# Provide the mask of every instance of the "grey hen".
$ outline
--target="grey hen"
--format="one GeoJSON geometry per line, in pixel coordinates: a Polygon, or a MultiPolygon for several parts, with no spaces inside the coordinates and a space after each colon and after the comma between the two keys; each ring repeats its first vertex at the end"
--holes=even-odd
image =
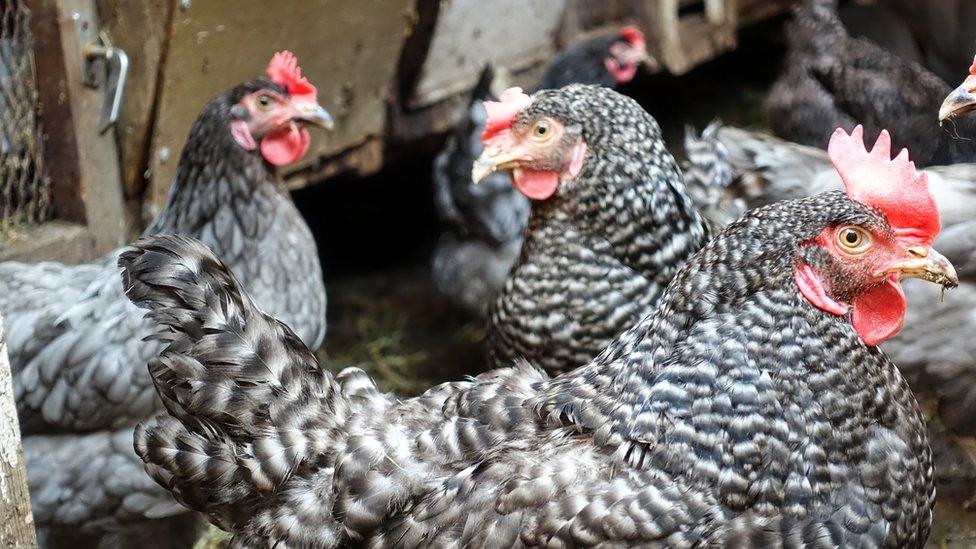
{"type": "Polygon", "coordinates": [[[521,235],[528,217],[529,201],[514,189],[507,174],[495,173],[476,185],[471,182],[471,166],[483,149],[480,138],[485,124],[484,100],[491,99],[492,69],[486,66],[475,89],[467,112],[435,160],[433,168],[436,210],[449,227],[441,236],[433,255],[432,274],[438,290],[468,310],[483,313],[489,298],[498,292],[521,246],[521,235]]]}
{"type": "MultiPolygon", "coordinates": [[[[0,308],[8,322],[7,342],[14,374],[14,385],[23,434],[34,513],[40,527],[64,527],[69,543],[83,530],[101,531],[115,522],[160,517],[178,509],[166,493],[148,483],[129,444],[135,424],[158,410],[159,404],[143,366],[162,347],[141,341],[152,332],[152,325],[128,302],[117,279],[118,250],[86,265],[0,263],[0,308]]],[[[268,79],[251,80],[217,96],[203,110],[190,132],[165,209],[144,234],[186,234],[207,243],[230,265],[259,303],[293,325],[306,344],[316,347],[324,337],[326,297],[315,242],[274,168],[300,159],[308,148],[307,123],[332,125],[327,113],[317,104],[315,89],[302,77],[293,56],[286,52],[277,55],[268,66],[268,79]]]]}
{"type": "Polygon", "coordinates": [[[708,229],[686,194],[678,167],[665,147],[657,122],[634,101],[607,88],[575,85],[558,90],[542,91],[529,98],[516,89],[506,92],[501,103],[485,104],[498,114],[490,117],[485,135],[486,149],[474,168],[483,174],[500,168],[513,169],[514,186],[534,201],[521,252],[490,312],[488,338],[489,361],[500,368],[520,357],[548,371],[563,371],[585,364],[619,334],[652,309],[677,270],[708,238],[708,229]]]}
{"type": "MultiPolygon", "coordinates": [[[[940,396],[940,416],[949,427],[960,433],[976,436],[976,419],[971,412],[976,404],[976,343],[972,337],[976,329],[976,228],[976,164],[958,164],[947,166],[931,166],[924,170],[928,175],[931,191],[942,214],[943,229],[935,244],[956,266],[960,281],[960,288],[944,304],[938,291],[924,284],[905,284],[905,293],[911,305],[903,332],[885,343],[884,348],[915,387],[935,390],[940,396]]],[[[769,135],[728,127],[711,131],[708,139],[689,138],[703,151],[710,145],[717,151],[716,156],[727,160],[735,176],[717,203],[700,203],[706,211],[719,210],[735,215],[736,210],[841,188],[841,182],[824,151],[788,142],[769,135]]],[[[687,174],[704,173],[704,169],[691,168],[687,174]]],[[[698,158],[709,158],[704,152],[698,158]]]]}
{"type": "MultiPolygon", "coordinates": [[[[492,298],[500,291],[509,270],[518,255],[529,211],[529,201],[512,187],[510,178],[504,173],[493,174],[476,185],[471,180],[471,166],[483,149],[480,138],[485,122],[484,100],[491,99],[492,72],[489,66],[482,74],[467,111],[435,160],[433,174],[436,208],[449,227],[441,237],[434,252],[432,270],[435,283],[441,292],[468,310],[484,315],[492,298]]],[[[554,59],[540,80],[537,89],[556,89],[573,83],[596,84],[611,87],[630,81],[647,55],[643,35],[635,27],[625,27],[620,32],[594,37],[567,48],[554,59]]]]}
{"type": "Polygon", "coordinates": [[[352,367],[333,378],[287,327],[259,310],[226,268],[202,244],[179,237],[148,237],[120,257],[127,294],[161,325],[158,337],[169,346],[148,366],[168,412],[140,425],[136,447],[150,474],[184,503],[234,534],[233,547],[443,547],[614,546],[691,547],[852,546],[921,547],[929,534],[934,493],[930,451],[921,414],[905,381],[884,354],[861,339],[892,331],[904,308],[862,323],[857,313],[897,286],[878,266],[952,285],[952,266],[928,247],[939,221],[922,179],[894,179],[882,189],[865,180],[857,166],[877,167],[877,158],[840,144],[849,192],[864,203],[836,191],[754,210],[722,232],[680,270],[661,299],[661,307],[618,338],[589,365],[553,379],[525,362],[464,381],[436,386],[417,398],[401,400],[379,393],[366,374],[352,367]],[[907,217],[889,198],[901,194],[928,206],[907,217]],[[874,239],[877,247],[845,255],[851,233],[874,239]],[[823,290],[809,295],[797,281],[802,272],[805,283],[823,290]],[[840,304],[855,311],[853,318],[833,309],[840,304]],[[922,245],[928,256],[912,255],[922,245]]]}

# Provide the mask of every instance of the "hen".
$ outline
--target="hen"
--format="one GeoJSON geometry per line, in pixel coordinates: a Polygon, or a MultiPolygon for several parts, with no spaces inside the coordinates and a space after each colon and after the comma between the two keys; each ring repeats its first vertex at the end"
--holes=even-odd
{"type": "MultiPolygon", "coordinates": [[[[158,410],[159,403],[142,365],[162,348],[141,340],[152,332],[152,325],[127,300],[117,279],[118,250],[86,265],[0,263],[0,307],[7,322],[7,338],[22,429],[34,515],[40,527],[62,527],[72,543],[81,530],[97,536],[107,524],[163,517],[180,509],[143,474],[130,445],[135,424],[158,410]]],[[[331,117],[316,101],[316,90],[301,74],[293,55],[282,51],[269,63],[267,77],[247,82],[218,95],[204,109],[190,131],[165,209],[143,234],[183,234],[204,241],[227,263],[262,307],[290,323],[306,344],[315,348],[324,337],[326,297],[315,242],[274,168],[292,163],[304,156],[310,142],[305,123],[331,127],[331,117]]]]}
{"type": "MultiPolygon", "coordinates": [[[[976,385],[971,381],[976,375],[976,344],[971,336],[976,330],[976,318],[972,313],[976,299],[976,194],[976,164],[958,164],[950,166],[931,166],[925,170],[936,202],[942,214],[943,230],[935,242],[956,267],[962,283],[948,302],[942,304],[939,294],[927,285],[909,284],[904,289],[911,305],[905,330],[884,344],[885,350],[915,387],[935,390],[940,396],[940,416],[945,424],[958,433],[976,435],[976,420],[971,412],[976,402],[976,385]]],[[[727,127],[714,128],[704,139],[690,138],[699,154],[694,160],[696,164],[711,165],[705,152],[713,149],[717,164],[725,163],[735,175],[710,200],[698,204],[708,211],[721,211],[733,216],[747,208],[841,188],[842,184],[823,150],[791,143],[765,134],[727,127]]],[[[706,173],[704,167],[692,167],[687,174],[706,173]]],[[[723,226],[726,218],[714,219],[723,226]]],[[[712,188],[722,187],[718,181],[712,188]]]]}
{"type": "Polygon", "coordinates": [[[120,257],[127,294],[162,325],[158,337],[169,345],[148,367],[168,411],[139,426],[136,445],[149,473],[187,506],[207,513],[214,523],[234,533],[234,547],[432,546],[499,547],[594,545],[668,547],[874,546],[921,547],[929,533],[934,492],[930,452],[922,416],[907,383],[875,344],[899,329],[905,310],[897,277],[914,276],[952,286],[953,266],[928,246],[939,230],[939,215],[921,177],[903,155],[891,162],[885,134],[868,154],[857,129],[853,138],[840,131],[830,146],[848,190],[766,206],[730,225],[682,268],[663,295],[660,308],[617,339],[592,364],[552,379],[526,362],[464,381],[437,386],[417,398],[400,400],[379,393],[364,372],[351,367],[333,378],[288,327],[260,311],[232,275],[203,245],[181,237],[145,238],[120,257]]]}
{"type": "MultiPolygon", "coordinates": [[[[956,139],[954,133],[940,129],[933,116],[949,90],[945,82],[918,64],[907,62],[866,39],[849,37],[836,13],[836,0],[805,0],[796,10],[787,32],[789,49],[783,73],[772,89],[766,103],[770,127],[779,136],[798,143],[822,147],[836,127],[850,129],[856,124],[863,124],[867,131],[876,133],[885,127],[889,130],[897,147],[908,147],[919,166],[938,165],[976,161],[976,141],[956,139]]],[[[961,122],[958,134],[972,134],[971,121],[961,122]]]]}
{"type": "Polygon", "coordinates": [[[475,180],[498,169],[513,169],[514,187],[533,201],[523,246],[502,291],[490,308],[487,344],[491,363],[497,367],[510,366],[517,357],[550,371],[564,371],[585,364],[619,334],[652,309],[678,269],[708,239],[708,230],[685,192],[679,169],[665,147],[657,123],[634,101],[606,88],[576,85],[556,90],[539,92],[530,98],[516,88],[503,94],[501,103],[486,102],[489,114],[484,139],[487,147],[475,165],[475,180]]]}
{"type": "MultiPolygon", "coordinates": [[[[493,174],[476,185],[471,182],[471,166],[483,149],[480,138],[485,122],[484,100],[491,99],[492,72],[489,66],[483,73],[466,113],[435,160],[433,176],[437,209],[449,228],[441,236],[434,253],[432,269],[434,281],[440,292],[465,308],[479,314],[485,313],[492,298],[499,292],[520,248],[529,209],[529,201],[512,187],[510,177],[503,173],[493,174]]],[[[594,84],[611,87],[628,82],[635,76],[638,67],[647,57],[643,35],[635,27],[624,27],[621,32],[595,37],[572,46],[557,55],[540,80],[537,89],[555,89],[574,83],[594,84]]]]}

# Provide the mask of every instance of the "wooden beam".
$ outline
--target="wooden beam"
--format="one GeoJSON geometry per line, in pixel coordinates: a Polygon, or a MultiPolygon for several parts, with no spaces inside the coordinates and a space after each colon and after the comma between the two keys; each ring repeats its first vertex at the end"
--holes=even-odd
{"type": "Polygon", "coordinates": [[[36,537],[30,503],[27,477],[20,436],[19,424],[13,394],[12,375],[5,342],[5,336],[2,317],[0,317],[0,547],[21,548],[37,547],[36,537]]]}
{"type": "Polygon", "coordinates": [[[118,125],[119,147],[123,185],[127,200],[140,200],[147,184],[148,150],[157,95],[158,78],[162,71],[161,63],[165,58],[173,12],[177,3],[170,0],[143,0],[136,2],[129,0],[96,0],[102,28],[108,32],[114,46],[121,47],[128,55],[131,63],[118,125]]]}
{"type": "Polygon", "coordinates": [[[61,30],[59,25],[53,24],[57,19],[57,6],[55,0],[26,0],[31,13],[31,18],[37,86],[40,104],[40,116],[44,132],[45,165],[52,183],[52,203],[54,218],[82,224],[86,221],[85,205],[80,199],[80,175],[78,171],[78,147],[75,141],[76,136],[65,76],[65,60],[62,50],[61,30]]]}
{"type": "Polygon", "coordinates": [[[105,89],[85,87],[83,80],[83,48],[86,43],[96,42],[98,38],[98,18],[93,0],[28,0],[32,13],[32,28],[35,33],[35,54],[46,143],[45,152],[52,184],[54,215],[56,219],[84,224],[90,236],[91,252],[88,256],[101,254],[123,244],[126,234],[118,156],[114,128],[103,134],[99,132],[105,89]]]}

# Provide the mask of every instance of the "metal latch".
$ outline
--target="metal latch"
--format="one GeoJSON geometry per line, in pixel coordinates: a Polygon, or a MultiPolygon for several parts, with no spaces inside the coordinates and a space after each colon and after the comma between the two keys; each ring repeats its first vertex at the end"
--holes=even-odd
{"type": "Polygon", "coordinates": [[[96,89],[104,83],[105,99],[99,127],[100,134],[104,134],[118,120],[123,99],[125,82],[127,77],[129,62],[127,55],[121,48],[114,47],[105,31],[101,31],[98,36],[98,42],[89,42],[84,44],[83,48],[84,64],[83,76],[85,85],[96,89]]]}

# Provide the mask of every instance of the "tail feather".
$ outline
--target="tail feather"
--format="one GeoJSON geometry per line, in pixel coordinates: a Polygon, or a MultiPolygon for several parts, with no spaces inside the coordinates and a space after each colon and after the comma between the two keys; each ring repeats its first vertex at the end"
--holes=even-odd
{"type": "Polygon", "coordinates": [[[713,122],[698,136],[691,129],[686,132],[685,145],[688,152],[688,160],[685,166],[685,177],[689,192],[697,206],[708,219],[720,227],[741,216],[746,210],[779,201],[797,198],[843,188],[839,177],[830,163],[824,150],[787,141],[765,133],[726,126],[713,122]]]}
{"type": "Polygon", "coordinates": [[[222,525],[246,518],[231,515],[240,512],[240,504],[277,489],[303,466],[315,467],[315,457],[323,454],[336,439],[350,410],[331,374],[320,367],[312,354],[290,328],[263,313],[242,289],[235,277],[205,246],[194,240],[173,235],[143,238],[120,256],[124,287],[129,298],[163,328],[155,337],[168,345],[148,368],[168,412],[140,426],[136,433],[136,449],[151,476],[190,507],[208,513],[222,525]]]}
{"type": "Polygon", "coordinates": [[[790,142],[767,134],[730,127],[721,127],[717,134],[718,140],[726,149],[738,183],[742,188],[736,193],[746,199],[750,208],[777,201],[796,198],[842,188],[840,180],[823,150],[790,142]]]}
{"type": "Polygon", "coordinates": [[[714,226],[720,228],[737,219],[744,213],[746,208],[743,200],[735,195],[733,172],[733,167],[729,159],[729,153],[725,146],[718,138],[718,132],[722,127],[720,122],[716,120],[709,124],[699,136],[692,127],[686,127],[684,144],[687,158],[683,166],[684,180],[688,194],[699,211],[714,226]]]}

